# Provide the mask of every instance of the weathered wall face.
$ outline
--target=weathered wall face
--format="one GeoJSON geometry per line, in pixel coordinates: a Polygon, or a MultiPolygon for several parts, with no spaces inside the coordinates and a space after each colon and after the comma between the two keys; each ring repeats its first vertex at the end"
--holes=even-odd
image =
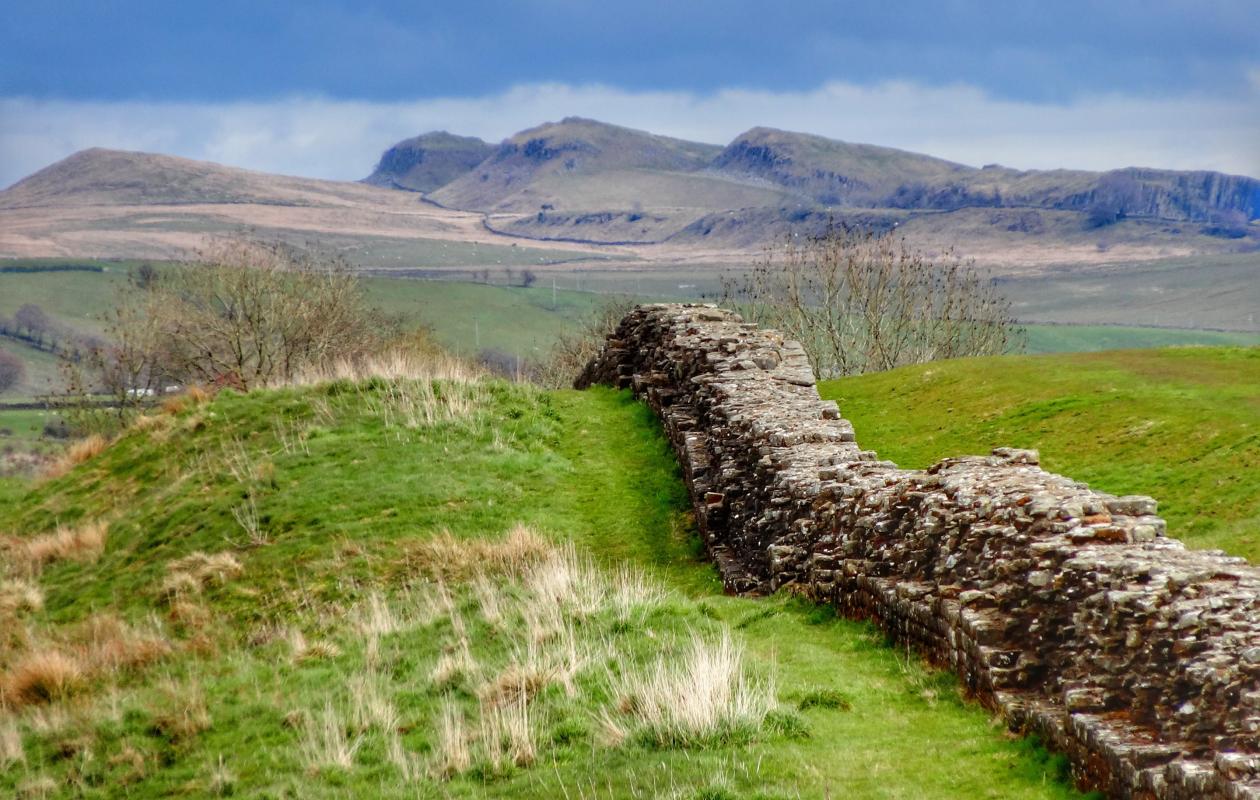
{"type": "Polygon", "coordinates": [[[1260,570],[1218,552],[1190,551],[1169,537],[1149,497],[1115,497],[1039,469],[1036,452],[1001,448],[989,456],[947,459],[925,471],[903,470],[860,448],[834,403],[820,400],[801,346],[712,306],[654,305],[632,311],[578,380],[579,387],[599,382],[631,388],[657,411],[680,459],[707,547],[732,592],[766,592],[789,586],[852,617],[869,618],[956,671],[974,695],[1002,712],[1014,727],[1041,735],[1052,747],[1070,755],[1079,783],[1119,798],[1260,798],[1260,570]]]}

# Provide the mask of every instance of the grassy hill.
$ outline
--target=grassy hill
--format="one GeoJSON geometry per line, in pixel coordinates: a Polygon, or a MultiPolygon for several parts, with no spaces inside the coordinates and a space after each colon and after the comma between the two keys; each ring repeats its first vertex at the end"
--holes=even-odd
{"type": "Polygon", "coordinates": [[[1074,794],[1060,782],[1062,762],[1007,736],[978,708],[961,702],[950,676],[923,670],[866,626],[843,621],[789,598],[725,598],[711,567],[700,561],[675,463],[649,412],[623,392],[553,392],[450,375],[446,380],[371,379],[183,402],[145,419],[108,448],[83,447],[64,475],[34,483],[0,482],[0,530],[8,530],[2,557],[0,667],[0,794],[15,796],[510,797],[853,798],[1067,798],[1074,794]]]}
{"type": "Polygon", "coordinates": [[[860,443],[907,467],[925,467],[945,456],[985,452],[999,444],[1040,449],[1044,467],[1117,494],[1148,494],[1158,499],[1170,533],[1193,547],[1218,548],[1260,562],[1260,348],[1187,348],[958,360],[827,382],[820,387],[824,396],[838,401],[843,414],[854,422],[860,443]]]}

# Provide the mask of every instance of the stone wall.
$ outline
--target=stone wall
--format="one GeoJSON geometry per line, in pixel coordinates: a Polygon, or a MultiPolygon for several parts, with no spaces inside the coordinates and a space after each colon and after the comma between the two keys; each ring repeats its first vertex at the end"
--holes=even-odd
{"type": "Polygon", "coordinates": [[[1220,552],[1191,551],[1169,537],[1150,497],[1114,497],[1039,468],[1036,451],[999,448],[988,456],[947,459],[924,471],[900,469],[860,446],[834,403],[820,400],[805,354],[798,344],[710,305],[641,305],[628,315],[576,383],[630,387],[657,412],[679,456],[705,543],[731,592],[762,593],[788,587],[853,617],[871,620],[955,671],[975,697],[1001,712],[1015,729],[1037,733],[1053,748],[1070,755],[1079,785],[1119,798],[1260,798],[1260,570],[1220,552]]]}

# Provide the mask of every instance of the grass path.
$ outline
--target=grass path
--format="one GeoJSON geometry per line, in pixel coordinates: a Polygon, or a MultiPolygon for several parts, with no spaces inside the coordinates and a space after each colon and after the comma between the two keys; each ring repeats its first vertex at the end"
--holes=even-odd
{"type": "MultiPolygon", "coordinates": [[[[100,518],[112,520],[100,558],[54,561],[38,577],[45,604],[22,618],[34,640],[72,646],[102,613],[140,630],[156,624],[174,650],[154,664],[88,678],[56,723],[37,716],[19,718],[24,757],[0,765],[0,794],[107,797],[238,795],[272,797],[671,797],[740,800],[805,797],[890,798],[1067,798],[1076,796],[1062,781],[1063,762],[1006,735],[983,710],[960,699],[953,680],[884,645],[878,632],[789,598],[725,598],[712,566],[699,558],[675,461],[650,411],[622,391],[546,392],[492,383],[475,415],[408,430],[388,423],[392,388],[380,382],[221,397],[133,432],[63,478],[32,486],[4,485],[0,528],[27,538],[100,518]],[[475,716],[480,685],[519,653],[518,630],[479,623],[474,588],[455,588],[463,620],[366,626],[363,608],[379,593],[400,620],[422,613],[433,587],[411,590],[398,581],[415,572],[415,549],[446,530],[455,542],[500,535],[518,522],[577,546],[610,569],[638,564],[673,594],[638,621],[576,623],[590,642],[615,642],[611,655],[581,676],[576,696],[552,688],[541,695],[533,722],[542,758],[531,766],[473,770],[444,782],[423,769],[400,772],[389,742],[425,765],[441,747],[435,721],[452,702],[475,716]],[[708,746],[664,747],[635,742],[612,748],[599,742],[597,715],[612,702],[603,671],[636,668],[695,634],[711,637],[723,631],[743,643],[753,674],[770,677],[793,726],[708,746]],[[240,567],[225,579],[163,601],[173,567],[195,552],[232,553],[240,567]],[[388,725],[354,727],[353,688],[363,674],[381,682],[393,711],[388,725]],[[482,675],[441,689],[433,676],[465,636],[482,675]],[[250,545],[235,515],[252,496],[266,542],[250,545]],[[328,707],[337,715],[326,734],[352,751],[336,757],[310,743],[328,707]]],[[[114,633],[117,649],[130,653],[125,635],[114,633]]]]}

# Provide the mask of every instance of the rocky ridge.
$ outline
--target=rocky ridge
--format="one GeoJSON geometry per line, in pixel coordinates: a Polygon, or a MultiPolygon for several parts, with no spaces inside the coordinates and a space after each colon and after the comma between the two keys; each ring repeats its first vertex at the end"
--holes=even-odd
{"type": "Polygon", "coordinates": [[[956,671],[969,691],[1002,714],[1013,729],[1034,733],[1070,758],[1077,784],[1118,798],[1174,800],[1260,797],[1260,570],[1217,551],[1191,551],[1167,535],[1150,497],[1116,497],[1040,469],[1035,451],[1000,448],[988,456],[947,459],[926,470],[903,470],[860,447],[835,403],[821,400],[801,345],[713,306],[671,304],[638,307],[626,317],[575,383],[630,387],[658,413],[681,462],[701,533],[731,592],[796,591],[856,618],[872,618],[893,636],[956,671]]]}

